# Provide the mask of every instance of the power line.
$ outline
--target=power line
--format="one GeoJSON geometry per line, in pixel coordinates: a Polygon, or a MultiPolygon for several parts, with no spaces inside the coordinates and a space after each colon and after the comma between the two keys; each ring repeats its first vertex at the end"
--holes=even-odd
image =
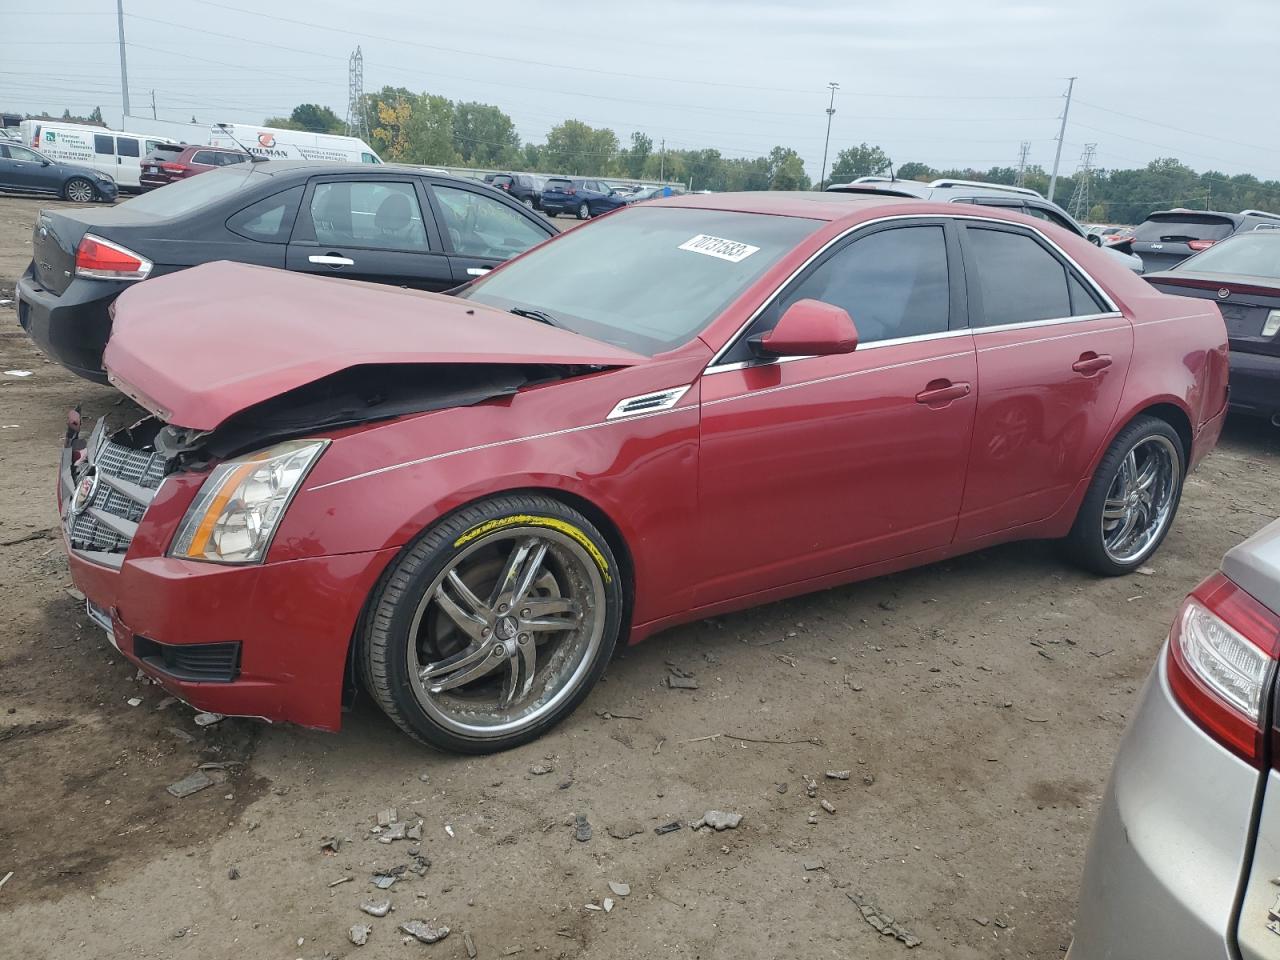
{"type": "Polygon", "coordinates": [[[1276,147],[1266,147],[1229,139],[1216,134],[1206,134],[1143,117],[1107,108],[1081,100],[1076,100],[1079,104],[1088,108],[1110,114],[1194,136],[1267,152],[1272,153],[1276,152],[1276,147]]]}

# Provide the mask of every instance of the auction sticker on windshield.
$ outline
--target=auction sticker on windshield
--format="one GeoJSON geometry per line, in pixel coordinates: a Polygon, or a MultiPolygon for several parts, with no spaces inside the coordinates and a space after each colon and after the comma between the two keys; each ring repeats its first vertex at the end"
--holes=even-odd
{"type": "Polygon", "coordinates": [[[679,249],[714,257],[736,263],[759,251],[760,247],[709,235],[700,234],[679,245],[679,249]]]}

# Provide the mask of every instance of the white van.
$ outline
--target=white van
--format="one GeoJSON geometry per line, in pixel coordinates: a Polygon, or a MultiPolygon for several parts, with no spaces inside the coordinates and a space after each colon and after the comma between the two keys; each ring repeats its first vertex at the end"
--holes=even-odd
{"type": "Polygon", "coordinates": [[[141,158],[147,155],[157,143],[172,142],[167,137],[110,130],[100,127],[41,120],[24,120],[20,125],[23,142],[54,160],[87,166],[111,176],[122,189],[138,191],[141,158]]]}
{"type": "Polygon", "coordinates": [[[129,128],[146,131],[163,138],[168,138],[191,144],[245,149],[252,154],[272,159],[318,160],[345,163],[364,163],[377,164],[382,162],[372,147],[359,138],[330,134],[321,134],[242,123],[192,124],[130,116],[124,120],[129,128]]]}

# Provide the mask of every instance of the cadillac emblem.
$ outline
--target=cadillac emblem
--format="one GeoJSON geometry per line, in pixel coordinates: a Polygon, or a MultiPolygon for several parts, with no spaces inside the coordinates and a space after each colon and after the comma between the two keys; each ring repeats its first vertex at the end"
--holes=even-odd
{"type": "Polygon", "coordinates": [[[1217,297],[1220,299],[1227,299],[1231,294],[1230,288],[1222,287],[1217,292],[1217,297]]]}
{"type": "Polygon", "coordinates": [[[97,492],[100,480],[96,467],[91,465],[79,480],[73,492],[70,505],[73,513],[78,516],[84,512],[92,503],[97,492]]]}

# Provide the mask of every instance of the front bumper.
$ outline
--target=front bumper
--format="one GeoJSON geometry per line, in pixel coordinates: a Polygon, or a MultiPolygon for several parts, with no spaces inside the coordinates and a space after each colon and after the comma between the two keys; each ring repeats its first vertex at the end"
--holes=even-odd
{"type": "Polygon", "coordinates": [[[79,376],[103,384],[108,382],[102,363],[102,354],[111,330],[110,305],[118,294],[127,286],[126,282],[74,279],[60,297],[44,288],[35,276],[33,262],[18,281],[16,288],[19,323],[45,354],[79,376]]]}
{"type": "Polygon", "coordinates": [[[169,693],[202,710],[334,730],[340,727],[342,687],[350,645],[366,599],[397,548],[251,565],[219,565],[165,556],[169,541],[199,487],[201,476],[176,474],[165,479],[146,508],[124,555],[73,549],[67,531],[72,521],[69,449],[64,451],[58,501],[72,580],[86,598],[89,616],[106,630],[111,645],[169,693]],[[193,665],[207,668],[209,652],[234,645],[234,666],[213,680],[193,679],[193,665]]]}
{"type": "Polygon", "coordinates": [[[1235,956],[1232,915],[1249,843],[1250,822],[1259,773],[1208,737],[1177,705],[1168,686],[1163,647],[1156,668],[1148,679],[1137,710],[1124,737],[1100,809],[1087,855],[1070,960],[1230,960],[1235,956]]]}
{"type": "Polygon", "coordinates": [[[1280,413],[1280,357],[1256,354],[1233,350],[1230,353],[1230,406],[1233,411],[1260,416],[1270,419],[1280,413]]]}

